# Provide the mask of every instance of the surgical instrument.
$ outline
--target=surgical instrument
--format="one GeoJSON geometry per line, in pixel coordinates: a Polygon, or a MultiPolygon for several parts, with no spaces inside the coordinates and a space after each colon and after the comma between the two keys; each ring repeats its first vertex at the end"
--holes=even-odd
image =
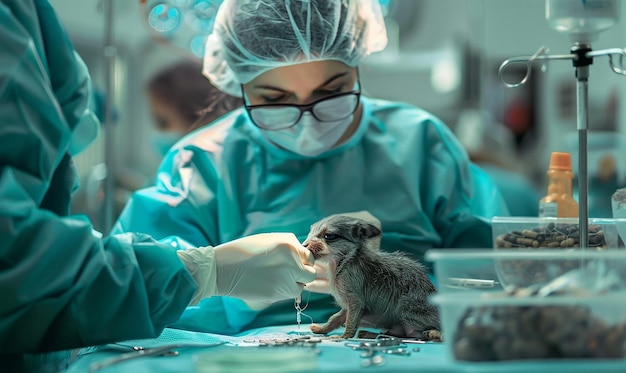
{"type": "Polygon", "coordinates": [[[182,343],[170,344],[146,349],[133,347],[134,351],[128,352],[112,358],[99,362],[95,362],[90,365],[89,370],[91,372],[95,372],[101,369],[126,361],[142,357],[155,356],[178,356],[176,349],[187,348],[206,348],[219,346],[224,344],[227,342],[219,341],[221,342],[209,343],[182,343]]]}

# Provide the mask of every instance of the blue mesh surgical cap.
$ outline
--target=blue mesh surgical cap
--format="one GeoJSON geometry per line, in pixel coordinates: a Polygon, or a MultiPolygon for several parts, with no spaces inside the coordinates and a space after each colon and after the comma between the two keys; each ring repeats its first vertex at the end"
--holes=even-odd
{"type": "Polygon", "coordinates": [[[279,67],[322,60],[334,60],[342,62],[349,66],[358,66],[365,57],[374,52],[381,51],[386,46],[387,38],[382,12],[378,0],[224,0],[217,13],[213,31],[207,39],[202,72],[221,90],[235,96],[241,96],[240,85],[249,82],[266,71],[279,67]]]}

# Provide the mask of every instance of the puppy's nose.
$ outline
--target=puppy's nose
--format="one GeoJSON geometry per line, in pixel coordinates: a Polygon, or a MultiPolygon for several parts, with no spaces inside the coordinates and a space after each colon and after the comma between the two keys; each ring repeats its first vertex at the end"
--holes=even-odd
{"type": "Polygon", "coordinates": [[[307,241],[305,246],[308,250],[314,254],[315,254],[322,250],[322,248],[317,241],[311,241],[309,242],[307,241]]]}

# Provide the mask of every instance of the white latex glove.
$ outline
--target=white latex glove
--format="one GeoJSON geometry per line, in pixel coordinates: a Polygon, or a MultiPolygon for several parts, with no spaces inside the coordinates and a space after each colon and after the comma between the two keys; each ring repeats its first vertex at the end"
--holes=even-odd
{"type": "Polygon", "coordinates": [[[245,300],[270,302],[294,298],[300,295],[304,284],[315,279],[314,259],[311,253],[303,247],[292,233],[269,233],[254,235],[228,242],[214,248],[208,247],[191,250],[177,251],[178,255],[185,264],[199,285],[191,304],[195,304],[201,299],[216,295],[237,297],[245,300]]]}
{"type": "Polygon", "coordinates": [[[306,290],[316,293],[330,294],[331,288],[330,280],[330,276],[331,270],[329,261],[327,257],[323,257],[316,260],[315,261],[314,267],[316,271],[316,277],[314,281],[306,284],[304,288],[306,290]]]}
{"type": "MultiPolygon", "coordinates": [[[[334,268],[331,268],[331,264],[326,256],[316,260],[314,266],[317,276],[313,282],[306,284],[305,289],[311,292],[329,294],[331,291],[330,275],[334,272],[334,268]]],[[[382,226],[381,221],[367,211],[359,211],[357,212],[344,213],[331,215],[332,216],[339,215],[348,216],[364,220],[382,230],[382,226]]]]}

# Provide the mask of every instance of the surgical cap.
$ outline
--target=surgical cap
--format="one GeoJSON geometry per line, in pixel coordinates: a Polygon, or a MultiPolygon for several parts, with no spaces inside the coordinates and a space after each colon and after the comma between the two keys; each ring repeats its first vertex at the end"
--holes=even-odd
{"type": "Polygon", "coordinates": [[[203,73],[221,90],[232,95],[241,96],[240,84],[245,84],[267,71],[278,67],[323,60],[336,60],[353,67],[359,65],[364,58],[374,52],[381,51],[386,46],[387,36],[381,9],[378,0],[224,0],[217,13],[213,31],[207,39],[204,58],[203,73]]]}

